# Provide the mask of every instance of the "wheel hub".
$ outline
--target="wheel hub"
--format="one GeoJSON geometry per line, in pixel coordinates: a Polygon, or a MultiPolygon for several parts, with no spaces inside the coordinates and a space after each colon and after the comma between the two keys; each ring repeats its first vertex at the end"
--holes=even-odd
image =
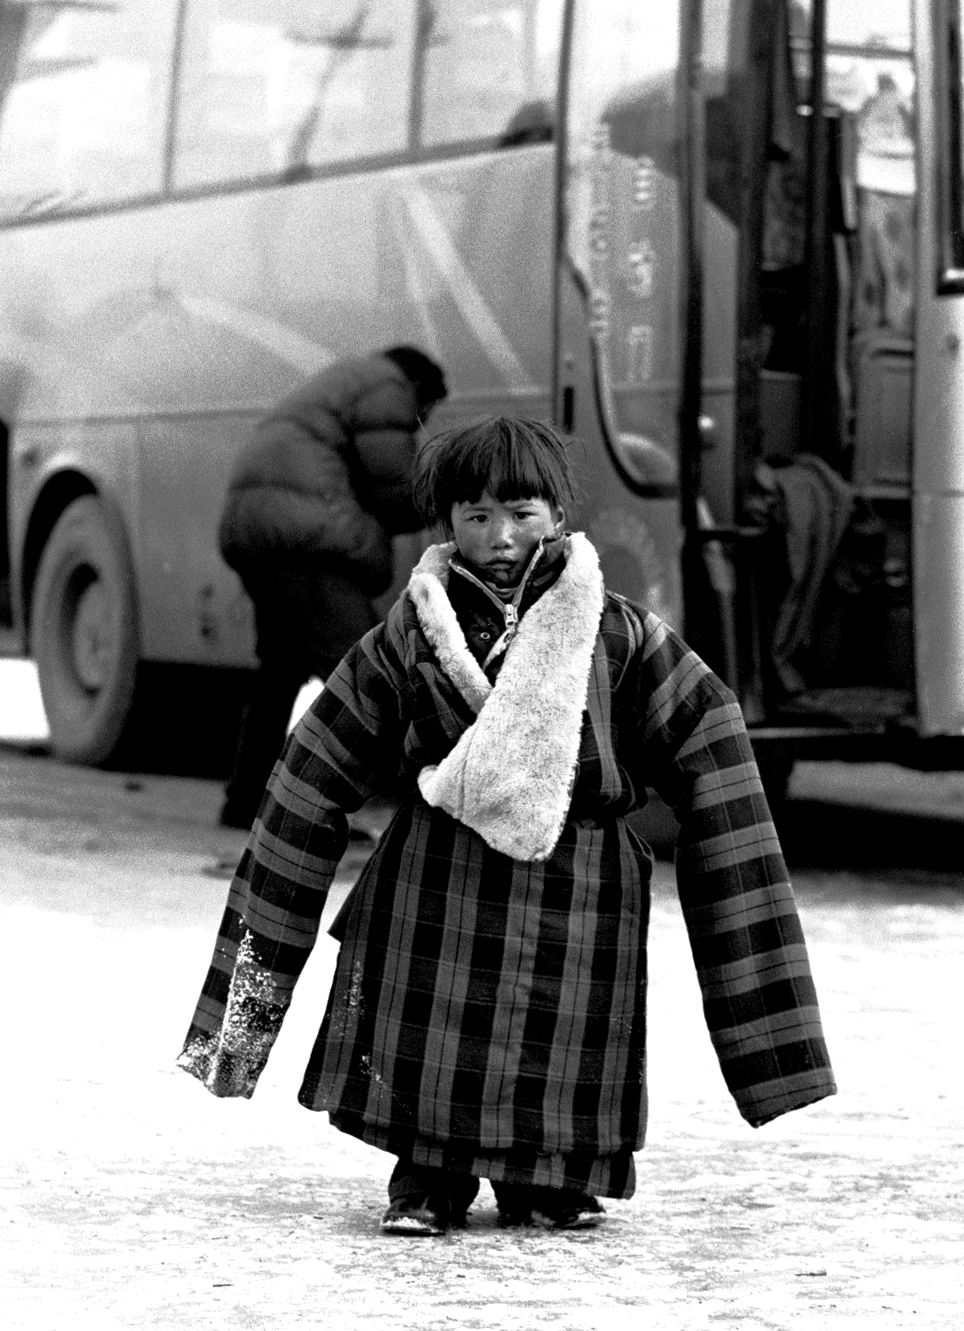
{"type": "Polygon", "coordinates": [[[111,620],[109,599],[100,580],[94,578],[81,593],[78,599],[71,632],[71,643],[73,663],[79,680],[87,690],[98,691],[104,687],[109,675],[113,649],[113,625],[111,620]]]}

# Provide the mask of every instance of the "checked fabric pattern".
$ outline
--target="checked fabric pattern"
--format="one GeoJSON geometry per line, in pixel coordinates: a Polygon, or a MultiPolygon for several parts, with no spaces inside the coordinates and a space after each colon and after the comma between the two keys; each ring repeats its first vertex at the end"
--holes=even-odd
{"type": "Polygon", "coordinates": [[[438,763],[472,719],[472,713],[440,669],[407,596],[347,655],[289,741],[273,776],[230,893],[213,959],[179,1063],[219,1095],[251,1095],[313,943],[327,891],[347,839],[346,815],[398,773],[411,790],[354,889],[332,990],[298,1098],[377,1146],[417,1143],[423,1159],[448,1149],[495,1178],[513,1152],[542,1158],[619,1159],[643,1144],[646,1109],[645,1010],[649,853],[623,820],[654,786],[679,817],[677,881],[707,1022],[724,1077],[742,1115],[754,1126],[835,1092],[799,917],[739,709],[731,693],[661,620],[608,593],[595,652],[569,819],[549,860],[520,863],[490,848],[474,832],[420,799],[414,779],[426,763],[438,763]]]}

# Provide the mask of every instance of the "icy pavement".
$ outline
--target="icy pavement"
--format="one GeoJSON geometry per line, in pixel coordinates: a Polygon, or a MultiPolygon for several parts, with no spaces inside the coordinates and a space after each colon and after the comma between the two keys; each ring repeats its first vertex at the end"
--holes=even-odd
{"type": "Polygon", "coordinates": [[[754,1132],[740,1120],[726,1092],[702,1022],[694,973],[668,867],[658,866],[651,952],[651,1128],[633,1201],[608,1203],[609,1221],[601,1230],[559,1235],[499,1230],[485,1183],[468,1230],[436,1241],[387,1238],[376,1231],[391,1159],[331,1130],[325,1118],[301,1109],[294,1100],[326,994],[336,946],[325,936],[309,965],[261,1086],[251,1102],[218,1101],[173,1066],[208,960],[227,885],[202,871],[225,838],[210,831],[219,792],[210,784],[90,775],[82,798],[66,773],[39,820],[34,813],[47,767],[0,753],[0,893],[4,947],[0,992],[6,1013],[3,1148],[0,1170],[0,1326],[45,1331],[329,1327],[344,1331],[434,1331],[438,1328],[527,1331],[766,1329],[959,1331],[964,1322],[964,1090],[961,1075],[961,980],[964,898],[960,882],[878,883],[853,875],[799,875],[797,887],[841,1094],[754,1132]]]}

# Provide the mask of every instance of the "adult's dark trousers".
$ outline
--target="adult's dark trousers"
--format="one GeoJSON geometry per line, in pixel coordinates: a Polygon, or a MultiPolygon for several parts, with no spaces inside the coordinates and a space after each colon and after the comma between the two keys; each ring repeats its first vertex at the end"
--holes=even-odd
{"type": "Polygon", "coordinates": [[[220,821],[222,826],[250,828],[258,811],[269,777],[285,743],[288,722],[299,691],[313,673],[305,662],[286,657],[272,657],[261,661],[253,673],[248,696],[243,707],[233,767],[225,788],[220,821]]]}
{"type": "Polygon", "coordinates": [[[291,712],[301,687],[314,675],[324,681],[356,641],[378,621],[370,598],[343,576],[291,563],[265,576],[247,575],[243,582],[254,605],[258,666],[253,675],[246,704],[243,710],[233,770],[227,782],[220,822],[224,825],[248,829],[257,814],[270,774],[282,751],[291,712]]]}

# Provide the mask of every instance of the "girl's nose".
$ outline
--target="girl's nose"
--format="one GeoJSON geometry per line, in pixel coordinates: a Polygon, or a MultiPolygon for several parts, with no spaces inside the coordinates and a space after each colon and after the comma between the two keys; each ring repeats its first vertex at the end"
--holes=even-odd
{"type": "Polygon", "coordinates": [[[492,535],[493,545],[499,547],[506,546],[510,546],[512,542],[512,530],[510,522],[503,520],[493,524],[492,535]]]}

